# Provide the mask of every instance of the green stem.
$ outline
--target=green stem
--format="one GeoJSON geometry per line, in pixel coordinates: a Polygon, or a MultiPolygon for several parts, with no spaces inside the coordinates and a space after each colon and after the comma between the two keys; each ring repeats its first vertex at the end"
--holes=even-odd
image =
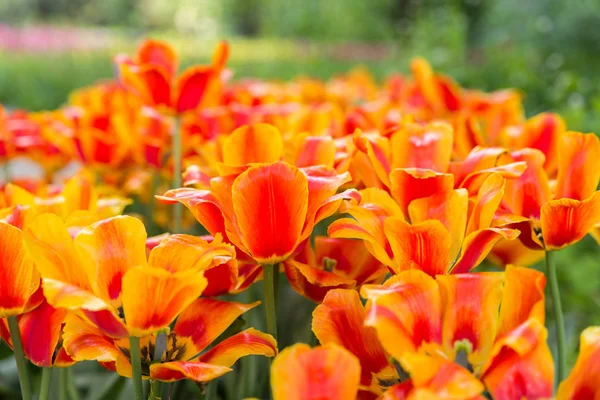
{"type": "Polygon", "coordinates": [[[216,400],[217,386],[218,383],[216,379],[212,381],[207,383],[205,388],[206,392],[206,400],[216,400]]]}
{"type": "Polygon", "coordinates": [[[67,389],[70,400],[79,400],[79,394],[77,389],[75,383],[72,372],[73,371],[71,368],[67,368],[67,373],[66,371],[67,379],[67,389]]]}
{"type": "MultiPolygon", "coordinates": [[[[172,141],[173,167],[174,172],[172,184],[174,189],[181,188],[182,186],[182,147],[180,123],[180,118],[176,116],[172,141]]],[[[173,211],[173,233],[181,233],[182,225],[182,203],[175,203],[173,211]]]]}
{"type": "Polygon", "coordinates": [[[270,334],[277,340],[276,306],[275,301],[275,265],[271,264],[263,264],[264,286],[265,308],[266,312],[267,330],[269,334],[270,334]]]}
{"type": "Polygon", "coordinates": [[[20,384],[22,397],[23,400],[32,400],[32,392],[25,358],[23,350],[20,332],[18,324],[18,320],[16,316],[8,317],[8,322],[11,339],[12,342],[14,355],[16,362],[20,384]]]}
{"type": "Polygon", "coordinates": [[[556,272],[556,266],[553,260],[553,255],[550,251],[546,251],[546,262],[547,274],[550,287],[554,316],[556,325],[557,347],[557,383],[561,382],[565,379],[566,365],[565,339],[564,322],[560,293],[560,290],[556,272]]]}
{"type": "Polygon", "coordinates": [[[51,368],[53,367],[45,367],[43,368],[42,369],[42,376],[40,389],[39,396],[39,400],[47,400],[49,399],[49,395],[50,383],[53,369],[51,368]]]}
{"type": "Polygon", "coordinates": [[[158,380],[152,380],[151,382],[150,389],[150,393],[148,399],[151,400],[161,400],[161,396],[162,382],[158,380]]]}
{"type": "Polygon", "coordinates": [[[60,368],[60,386],[59,399],[62,400],[68,400],[68,369],[66,368],[60,368]]]}
{"type": "Polygon", "coordinates": [[[131,336],[129,337],[130,347],[130,355],[132,370],[132,377],[134,389],[134,400],[142,400],[143,396],[141,365],[140,338],[131,336]]]}

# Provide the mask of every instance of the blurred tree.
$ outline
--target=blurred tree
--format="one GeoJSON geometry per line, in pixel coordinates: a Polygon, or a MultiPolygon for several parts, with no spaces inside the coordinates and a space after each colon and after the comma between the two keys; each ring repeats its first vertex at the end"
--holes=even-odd
{"type": "Polygon", "coordinates": [[[261,17],[263,13],[262,2],[261,0],[234,0],[231,9],[231,18],[235,33],[244,36],[254,37],[261,33],[261,17]]]}

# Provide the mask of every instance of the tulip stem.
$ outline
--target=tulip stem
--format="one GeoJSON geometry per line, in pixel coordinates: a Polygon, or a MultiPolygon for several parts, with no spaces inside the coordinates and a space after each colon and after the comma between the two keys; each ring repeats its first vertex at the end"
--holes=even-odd
{"type": "MultiPolygon", "coordinates": [[[[181,134],[180,117],[175,117],[174,130],[172,139],[173,169],[173,189],[182,188],[182,147],[181,134]]],[[[181,233],[182,225],[182,204],[176,203],[173,210],[173,233],[181,233]]]]}
{"type": "Polygon", "coordinates": [[[49,398],[49,392],[52,373],[53,370],[52,367],[45,367],[43,368],[42,369],[42,375],[39,396],[39,400],[48,400],[49,398]]]}
{"type": "Polygon", "coordinates": [[[263,264],[264,286],[265,305],[267,326],[267,330],[277,341],[276,305],[275,304],[275,271],[276,265],[272,264],[263,264]]]}
{"type": "Polygon", "coordinates": [[[60,386],[59,399],[62,400],[67,400],[69,399],[68,392],[68,369],[66,368],[60,368],[60,386]]]}
{"type": "Polygon", "coordinates": [[[14,355],[17,367],[20,384],[22,397],[23,400],[32,400],[32,392],[28,372],[22,344],[17,316],[8,317],[9,330],[13,348],[14,355]]]}
{"type": "Polygon", "coordinates": [[[139,338],[134,336],[129,336],[130,348],[130,355],[132,370],[132,376],[134,391],[134,400],[142,400],[143,395],[142,378],[141,363],[140,340],[139,338]]]}
{"type": "Polygon", "coordinates": [[[150,394],[148,398],[148,400],[161,400],[161,396],[162,382],[158,380],[153,380],[151,381],[150,390],[150,394]]]}
{"type": "Polygon", "coordinates": [[[557,346],[557,383],[561,382],[565,379],[566,363],[565,340],[564,321],[559,286],[556,271],[556,266],[553,260],[553,254],[549,251],[545,251],[547,274],[549,281],[555,321],[556,326],[557,346]]]}

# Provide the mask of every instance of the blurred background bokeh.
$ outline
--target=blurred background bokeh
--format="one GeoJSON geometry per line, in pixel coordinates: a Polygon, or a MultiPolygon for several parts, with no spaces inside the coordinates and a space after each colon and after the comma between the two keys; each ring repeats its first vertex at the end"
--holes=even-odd
{"type": "MultiPolygon", "coordinates": [[[[131,52],[144,37],[169,39],[181,54],[183,65],[208,61],[217,40],[226,39],[231,43],[231,59],[229,65],[238,77],[256,77],[272,79],[288,79],[303,75],[328,78],[361,65],[367,67],[379,81],[391,73],[408,71],[410,57],[423,56],[438,70],[455,78],[461,85],[486,90],[514,87],[523,90],[527,116],[544,111],[558,112],[566,119],[569,130],[600,132],[600,1],[594,0],[311,0],[1,0],[0,5],[0,102],[8,107],[35,110],[52,109],[65,103],[71,90],[114,76],[112,56],[121,51],[131,52]]],[[[600,264],[597,244],[587,237],[582,243],[559,254],[559,271],[563,288],[571,363],[575,356],[579,332],[586,326],[600,323],[600,264]]]]}
{"type": "Polygon", "coordinates": [[[301,74],[325,78],[360,64],[367,66],[377,78],[408,69],[408,60],[415,55],[425,56],[435,68],[451,75],[463,85],[484,89],[518,87],[525,93],[526,110],[530,115],[547,110],[557,111],[567,119],[570,128],[585,131],[594,130],[600,117],[600,74],[596,73],[600,58],[600,2],[595,0],[561,1],[535,0],[152,0],[2,0],[0,4],[0,103],[37,110],[52,108],[63,103],[72,89],[112,75],[111,56],[117,51],[128,50],[148,35],[173,40],[187,63],[207,60],[217,39],[227,38],[232,44],[231,65],[238,75],[287,79],[301,74]]]}

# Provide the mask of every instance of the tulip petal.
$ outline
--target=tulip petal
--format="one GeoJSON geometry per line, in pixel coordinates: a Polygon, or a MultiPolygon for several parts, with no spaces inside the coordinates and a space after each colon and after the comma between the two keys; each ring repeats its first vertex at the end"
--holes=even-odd
{"type": "Polygon", "coordinates": [[[543,325],[545,320],[544,298],[544,290],[546,282],[545,275],[538,271],[528,268],[515,267],[510,265],[505,269],[505,280],[501,307],[500,308],[500,325],[496,337],[500,338],[530,318],[537,320],[543,325]]]}
{"type": "Polygon", "coordinates": [[[65,309],[55,309],[44,301],[35,309],[23,315],[19,320],[19,328],[21,335],[23,348],[26,358],[36,365],[42,367],[51,367],[53,364],[53,358],[61,333],[61,326],[66,313],[65,309]]]}
{"type": "Polygon", "coordinates": [[[256,261],[262,264],[273,264],[289,257],[299,243],[309,204],[309,190],[307,178],[300,170],[287,164],[279,162],[274,164],[269,164],[252,167],[236,178],[231,191],[236,194],[233,198],[233,206],[242,243],[256,261]]]}
{"type": "Polygon", "coordinates": [[[364,285],[361,290],[361,295],[369,300],[365,325],[374,327],[384,349],[393,357],[398,360],[404,353],[417,351],[425,345],[441,343],[442,335],[441,327],[442,323],[442,308],[441,299],[437,282],[432,278],[420,270],[404,271],[389,279],[382,285],[364,285]]]}
{"type": "Polygon", "coordinates": [[[378,376],[383,372],[383,377],[392,378],[396,376],[391,368],[386,355],[378,340],[376,330],[372,327],[363,325],[366,316],[366,312],[356,291],[340,289],[334,289],[329,291],[320,305],[316,307],[313,313],[312,328],[313,332],[322,345],[333,344],[339,345],[347,349],[357,357],[361,365],[361,386],[368,388],[374,385],[378,387],[378,376]]]}
{"type": "Polygon", "coordinates": [[[445,122],[432,122],[426,125],[408,124],[402,129],[391,136],[392,162],[392,168],[414,168],[427,169],[439,172],[446,172],[449,167],[453,144],[453,131],[452,126],[445,122]]]}
{"type": "Polygon", "coordinates": [[[146,231],[142,222],[137,218],[126,216],[118,216],[98,222],[80,231],[74,240],[81,259],[89,260],[90,267],[95,272],[93,282],[95,293],[108,300],[117,300],[121,294],[123,277],[130,268],[146,265],[146,231]]]}
{"type": "Polygon", "coordinates": [[[498,324],[498,311],[502,297],[503,273],[473,273],[471,274],[445,275],[438,275],[436,279],[439,284],[444,306],[443,339],[445,353],[454,359],[457,351],[455,347],[457,342],[469,341],[471,351],[467,353],[469,363],[474,366],[476,370],[482,365],[492,348],[498,324]]]}
{"type": "Polygon", "coordinates": [[[225,234],[225,226],[224,217],[216,198],[209,190],[200,190],[188,188],[181,188],[167,191],[164,195],[155,197],[164,202],[172,204],[179,202],[187,207],[202,226],[213,236],[218,233],[225,234]]]}
{"type": "Polygon", "coordinates": [[[438,356],[432,356],[421,353],[407,353],[399,360],[403,369],[409,373],[413,387],[411,391],[416,398],[435,399],[471,399],[480,394],[485,390],[483,384],[464,368],[445,358],[438,356]]]}
{"type": "Polygon", "coordinates": [[[456,274],[469,272],[480,264],[490,252],[498,241],[503,240],[515,240],[519,235],[519,231],[505,228],[489,228],[473,232],[465,238],[460,255],[449,272],[456,274]]]}
{"type": "Polygon", "coordinates": [[[173,382],[184,379],[189,379],[198,382],[209,382],[231,371],[231,368],[199,362],[179,361],[160,363],[150,365],[150,378],[156,380],[164,382],[173,382]]]}
{"type": "MultiPolygon", "coordinates": [[[[33,220],[27,230],[24,238],[26,247],[42,277],[46,279],[55,280],[91,292],[91,285],[88,277],[95,275],[95,271],[91,271],[87,264],[82,262],[77,251],[74,243],[62,220],[55,214],[42,214],[33,220]]],[[[59,307],[54,303],[52,306],[59,307]]]]}
{"type": "Polygon", "coordinates": [[[406,168],[402,169],[394,169],[390,175],[391,186],[390,193],[405,214],[408,215],[408,207],[413,200],[428,197],[437,194],[452,191],[454,184],[454,176],[451,174],[439,173],[432,170],[411,168],[406,168]]]}
{"type": "Polygon", "coordinates": [[[118,64],[120,80],[126,88],[136,95],[140,97],[145,104],[152,106],[171,106],[171,86],[165,71],[160,67],[148,64],[139,66],[121,63],[118,64]]]}
{"type": "Polygon", "coordinates": [[[95,360],[101,362],[112,362],[124,356],[115,344],[113,340],[105,336],[100,330],[74,314],[68,314],[65,319],[63,339],[63,345],[67,353],[76,361],[91,360],[95,360]]]}
{"type": "Polygon", "coordinates": [[[357,148],[368,156],[368,158],[378,178],[383,184],[384,186],[389,187],[390,185],[389,175],[392,169],[391,164],[390,144],[388,139],[384,137],[364,134],[358,130],[353,134],[354,142],[357,148]]]}
{"type": "Polygon", "coordinates": [[[253,328],[249,328],[226,339],[216,345],[198,358],[199,361],[211,364],[229,367],[235,364],[239,358],[250,355],[261,355],[267,357],[274,357],[277,353],[277,343],[271,335],[260,332],[253,328]]]}
{"type": "Polygon", "coordinates": [[[174,102],[177,113],[182,113],[186,111],[193,110],[201,106],[206,106],[211,105],[216,102],[215,93],[215,86],[219,77],[215,70],[212,66],[196,66],[186,69],[177,79],[174,102]]]}
{"type": "Polygon", "coordinates": [[[574,367],[570,374],[559,386],[556,398],[561,400],[566,399],[580,400],[589,399],[598,399],[600,392],[600,388],[598,385],[600,378],[600,327],[589,327],[582,332],[580,339],[580,352],[574,367]]]}
{"type": "Polygon", "coordinates": [[[334,273],[313,267],[306,264],[290,260],[284,262],[285,273],[293,289],[301,295],[316,302],[321,302],[327,293],[333,289],[352,289],[357,283],[353,280],[347,279],[334,273]]]}
{"type": "Polygon", "coordinates": [[[160,67],[166,72],[168,77],[173,77],[178,69],[178,63],[177,54],[170,44],[164,41],[150,39],[146,39],[137,50],[136,55],[136,61],[141,64],[148,64],[160,67]]]}
{"type": "Polygon", "coordinates": [[[358,360],[354,355],[343,348],[335,345],[327,345],[312,349],[304,344],[296,344],[282,351],[272,364],[271,369],[271,384],[274,400],[324,400],[355,399],[359,388],[360,370],[360,365],[358,360]]]}
{"type": "Polygon", "coordinates": [[[600,180],[600,165],[598,161],[600,158],[600,139],[593,133],[585,134],[574,132],[567,132],[559,138],[558,171],[555,198],[570,198],[576,200],[582,201],[593,195],[597,188],[600,180]]]}
{"type": "Polygon", "coordinates": [[[200,295],[208,283],[201,273],[194,271],[187,273],[173,274],[162,269],[146,267],[136,267],[128,270],[123,279],[122,301],[125,318],[130,335],[140,337],[150,334],[169,325],[180,313],[200,295]]]}
{"type": "Polygon", "coordinates": [[[257,306],[260,302],[245,304],[233,302],[229,302],[206,298],[200,298],[191,303],[179,316],[175,325],[174,330],[178,338],[189,338],[191,342],[189,346],[186,346],[185,351],[179,358],[183,360],[188,360],[202,351],[221,335],[237,318],[247,311],[257,306]]]}
{"type": "Polygon", "coordinates": [[[455,260],[463,244],[467,222],[468,200],[468,193],[463,188],[446,192],[438,193],[428,197],[414,200],[409,207],[409,211],[410,221],[415,224],[432,220],[440,221],[450,235],[452,241],[448,244],[449,256],[449,260],[455,260]]]}
{"type": "Polygon", "coordinates": [[[269,124],[262,123],[253,125],[245,125],[235,130],[228,136],[223,145],[223,163],[233,165],[242,165],[250,163],[272,163],[280,160],[283,150],[283,140],[281,134],[278,129],[269,124]]]}
{"type": "Polygon", "coordinates": [[[548,202],[542,207],[541,216],[541,224],[544,241],[545,249],[560,249],[570,245],[579,241],[600,222],[600,191],[596,191],[591,197],[585,200],[581,201],[565,198],[548,202]]]}
{"type": "Polygon", "coordinates": [[[336,149],[335,143],[331,137],[327,136],[299,136],[296,140],[297,152],[294,156],[293,163],[300,168],[314,166],[322,165],[329,168],[334,168],[336,149]]]}
{"type": "Polygon", "coordinates": [[[505,179],[499,174],[493,173],[484,182],[478,192],[475,201],[473,209],[470,214],[466,233],[467,235],[475,231],[490,227],[497,209],[502,199],[504,192],[504,187],[505,179]]]}
{"type": "Polygon", "coordinates": [[[551,398],[553,393],[554,366],[550,350],[546,342],[547,332],[543,325],[538,321],[530,319],[510,332],[500,340],[495,343],[482,374],[481,379],[494,399],[504,400],[517,399],[542,399],[551,398]]]}
{"type": "Polygon", "coordinates": [[[152,249],[148,261],[148,265],[155,268],[160,268],[171,272],[175,272],[191,270],[202,271],[214,266],[235,258],[235,251],[234,247],[228,244],[222,243],[222,238],[215,239],[210,243],[198,237],[180,234],[175,234],[166,238],[158,245],[152,249]]]}
{"type": "Polygon", "coordinates": [[[30,298],[37,289],[39,285],[39,275],[36,270],[32,259],[27,255],[25,247],[23,243],[23,232],[19,229],[5,222],[0,222],[0,316],[2,318],[15,316],[23,312],[30,298]]]}
{"type": "Polygon", "coordinates": [[[385,220],[384,229],[394,255],[394,260],[397,266],[396,273],[409,269],[418,269],[432,276],[446,273],[450,264],[450,257],[449,250],[453,240],[444,226],[438,220],[430,220],[414,225],[410,225],[401,218],[392,217],[385,220]]]}

